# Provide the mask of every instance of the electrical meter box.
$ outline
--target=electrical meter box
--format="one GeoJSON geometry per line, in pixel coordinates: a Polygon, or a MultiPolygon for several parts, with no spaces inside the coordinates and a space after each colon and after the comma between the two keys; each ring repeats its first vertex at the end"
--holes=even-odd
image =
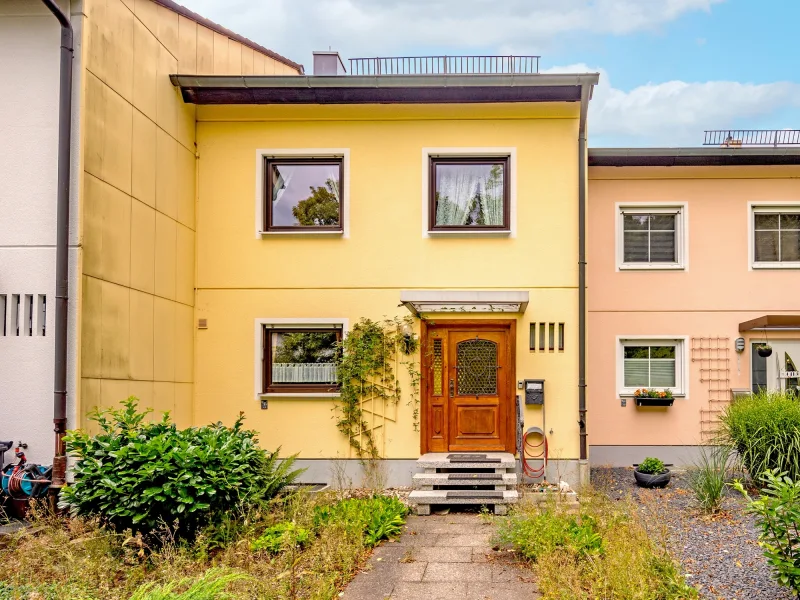
{"type": "Polygon", "coordinates": [[[524,382],[525,405],[544,405],[544,387],[545,379],[526,379],[524,382]]]}

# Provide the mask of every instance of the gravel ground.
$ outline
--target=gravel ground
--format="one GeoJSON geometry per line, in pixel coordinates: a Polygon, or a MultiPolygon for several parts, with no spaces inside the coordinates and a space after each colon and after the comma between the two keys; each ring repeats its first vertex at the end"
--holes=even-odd
{"type": "MultiPolygon", "coordinates": [[[[744,499],[730,492],[725,502],[722,514],[712,517],[703,516],[692,505],[693,496],[689,490],[685,474],[673,472],[671,483],[663,490],[637,488],[631,468],[592,469],[592,481],[600,489],[604,489],[613,498],[621,498],[630,493],[638,501],[647,523],[663,523],[672,548],[682,564],[687,580],[699,590],[702,598],[717,600],[790,600],[794,598],[790,591],[777,585],[771,578],[770,570],[757,543],[757,533],[751,516],[744,514],[744,499]]],[[[656,536],[662,532],[652,531],[656,536]]]]}

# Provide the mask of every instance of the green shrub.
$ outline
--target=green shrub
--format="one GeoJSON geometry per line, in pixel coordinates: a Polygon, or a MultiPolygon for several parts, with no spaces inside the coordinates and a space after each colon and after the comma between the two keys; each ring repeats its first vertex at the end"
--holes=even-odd
{"type": "Polygon", "coordinates": [[[757,479],[762,472],[776,470],[786,474],[793,480],[800,480],[800,402],[795,396],[777,392],[763,391],[737,400],[725,408],[721,418],[721,444],[729,446],[737,451],[740,458],[752,478],[757,479]]]}
{"type": "Polygon", "coordinates": [[[602,538],[596,530],[596,522],[590,515],[583,515],[579,521],[577,517],[559,513],[547,508],[539,514],[531,516],[514,512],[509,520],[502,523],[498,531],[498,539],[504,543],[511,544],[523,556],[534,561],[558,548],[563,549],[574,555],[588,555],[602,552],[603,546],[602,538]]]}
{"type": "Polygon", "coordinates": [[[262,535],[251,544],[252,551],[266,551],[270,553],[275,554],[291,546],[302,547],[308,542],[312,534],[309,530],[298,526],[292,521],[286,521],[273,526],[266,529],[262,535]]]}
{"type": "Polygon", "coordinates": [[[372,547],[382,540],[400,535],[405,516],[408,512],[408,508],[396,498],[385,496],[375,496],[367,499],[350,499],[341,501],[332,505],[316,507],[313,520],[315,528],[319,529],[333,522],[343,523],[350,527],[363,531],[365,546],[372,547]]]}
{"type": "Polygon", "coordinates": [[[750,500],[747,511],[755,515],[757,525],[761,531],[759,535],[760,545],[778,583],[791,589],[800,597],[800,481],[796,481],[776,471],[767,471],[760,478],[765,485],[760,498],[751,501],[741,482],[735,482],[734,487],[750,500]]]}
{"type": "Polygon", "coordinates": [[[190,579],[184,579],[176,582],[172,582],[162,586],[157,586],[151,583],[143,585],[135,591],[129,600],[226,600],[233,597],[225,592],[230,583],[241,580],[246,579],[245,575],[219,568],[211,568],[193,583],[190,579]],[[184,592],[176,592],[175,588],[188,587],[184,592]]]}
{"type": "MultiPolygon", "coordinates": [[[[517,552],[532,561],[543,600],[647,599],[652,600],[684,600],[697,597],[697,591],[686,584],[675,561],[664,546],[657,545],[650,537],[639,515],[638,506],[629,497],[616,502],[588,487],[582,490],[580,515],[571,515],[566,507],[557,503],[520,503],[498,528],[497,541],[512,545],[517,552]]],[[[658,527],[657,523],[649,522],[648,527],[658,527]]]]}
{"type": "Polygon", "coordinates": [[[690,487],[701,510],[708,513],[715,513],[719,511],[726,494],[727,469],[730,455],[729,449],[723,446],[715,447],[702,447],[697,461],[688,472],[688,479],[690,487]]]}
{"type": "Polygon", "coordinates": [[[651,457],[646,457],[638,467],[638,472],[645,474],[659,474],[665,471],[665,466],[663,462],[659,459],[651,457]]]}
{"type": "Polygon", "coordinates": [[[277,464],[277,453],[269,454],[257,446],[256,432],[244,429],[241,415],[230,429],[220,423],[179,430],[166,413],[160,421],[150,422],[146,418],[149,411],[138,412],[136,399],[132,397],[122,403],[124,408],[94,413],[89,417],[99,425],[100,433],[91,436],[81,431],[71,431],[66,438],[68,452],[78,457],[74,470],[75,483],[62,491],[60,506],[69,508],[73,515],[98,515],[105,521],[119,528],[150,532],[160,527],[178,525],[178,536],[192,535],[198,529],[244,503],[268,499],[300,473],[290,470],[294,456],[277,464]]]}

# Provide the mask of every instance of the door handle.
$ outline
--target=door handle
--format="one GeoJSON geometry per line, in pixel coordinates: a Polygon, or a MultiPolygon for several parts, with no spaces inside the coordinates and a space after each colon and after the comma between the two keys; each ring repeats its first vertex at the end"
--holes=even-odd
{"type": "Polygon", "coordinates": [[[455,394],[455,392],[454,379],[450,379],[449,384],[449,394],[452,398],[455,394]]]}

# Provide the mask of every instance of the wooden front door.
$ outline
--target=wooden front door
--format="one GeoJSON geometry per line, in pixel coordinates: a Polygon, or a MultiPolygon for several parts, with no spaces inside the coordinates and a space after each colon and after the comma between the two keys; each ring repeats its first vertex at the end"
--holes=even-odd
{"type": "Polygon", "coordinates": [[[500,451],[515,452],[514,367],[514,339],[515,321],[444,321],[425,326],[423,354],[424,401],[422,413],[422,452],[479,451],[500,451]]]}

